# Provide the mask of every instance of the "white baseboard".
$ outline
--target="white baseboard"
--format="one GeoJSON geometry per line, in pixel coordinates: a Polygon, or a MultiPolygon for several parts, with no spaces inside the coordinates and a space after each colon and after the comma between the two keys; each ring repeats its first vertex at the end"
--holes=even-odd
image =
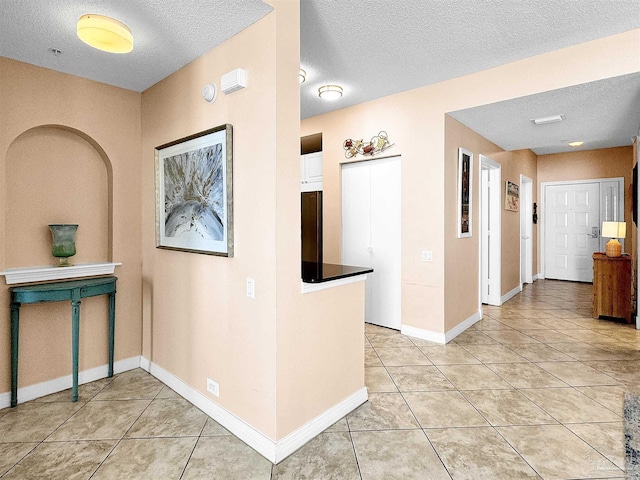
{"type": "Polygon", "coordinates": [[[244,442],[273,463],[278,463],[330,426],[368,400],[367,388],[362,388],[285,437],[279,441],[275,441],[207,397],[172,374],[142,357],[141,365],[149,366],[149,373],[157,378],[216,421],[244,442]]]}
{"type": "Polygon", "coordinates": [[[148,359],[143,356],[141,356],[140,364],[140,368],[150,373],[151,363],[148,359]]]}
{"type": "MultiPolygon", "coordinates": [[[[19,404],[71,388],[73,380],[71,374],[65,376],[18,389],[18,396],[19,404]]],[[[94,381],[102,378],[106,378],[108,374],[108,364],[78,372],[78,384],[80,385],[94,381]]],[[[114,373],[119,373],[140,367],[141,357],[137,356],[114,362],[114,373]]],[[[11,392],[0,393],[0,409],[10,407],[11,392]]]]}
{"type": "Polygon", "coordinates": [[[401,325],[401,334],[440,344],[446,344],[446,334],[410,326],[406,325],[401,325]]]}
{"type": "Polygon", "coordinates": [[[297,429],[276,443],[276,454],[274,463],[278,463],[297,450],[309,441],[349,413],[351,412],[368,400],[368,393],[366,387],[364,387],[332,407],[297,429]]]}
{"type": "Polygon", "coordinates": [[[482,319],[482,311],[477,311],[472,315],[452,329],[445,333],[445,343],[449,342],[472,326],[473,325],[482,319]]]}
{"type": "Polygon", "coordinates": [[[405,335],[429,341],[436,343],[445,344],[449,342],[477,322],[482,319],[482,311],[478,311],[452,329],[444,333],[440,333],[414,327],[405,325],[401,326],[401,333],[405,335]]]}
{"type": "Polygon", "coordinates": [[[500,298],[501,304],[501,305],[508,301],[509,300],[522,291],[522,286],[521,284],[516,287],[510,291],[508,292],[500,298]]]}
{"type": "Polygon", "coordinates": [[[539,279],[542,278],[540,274],[534,274],[532,278],[534,282],[539,279]]]}

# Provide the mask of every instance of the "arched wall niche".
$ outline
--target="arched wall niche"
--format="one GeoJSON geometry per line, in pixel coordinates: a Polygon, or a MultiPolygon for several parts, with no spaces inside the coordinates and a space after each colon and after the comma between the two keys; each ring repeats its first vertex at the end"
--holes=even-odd
{"type": "Polygon", "coordinates": [[[77,254],[70,260],[74,263],[113,261],[113,180],[112,165],[104,149],[92,138],[82,131],[62,125],[42,125],[26,130],[15,138],[10,145],[5,158],[5,210],[4,214],[5,268],[55,264],[55,260],[51,255],[51,235],[47,226],[52,223],[75,223],[79,225],[76,240],[77,254]]]}

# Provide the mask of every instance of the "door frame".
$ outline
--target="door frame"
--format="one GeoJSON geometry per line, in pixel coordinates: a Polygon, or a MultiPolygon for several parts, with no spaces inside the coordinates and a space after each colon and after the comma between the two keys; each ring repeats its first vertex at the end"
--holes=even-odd
{"type": "Polygon", "coordinates": [[[488,260],[488,276],[492,279],[490,292],[486,297],[486,303],[490,305],[501,306],[501,227],[502,197],[501,164],[484,155],[480,154],[479,207],[479,239],[478,246],[479,250],[478,287],[479,311],[482,311],[483,297],[483,284],[484,276],[483,261],[485,252],[487,227],[483,208],[488,207],[490,222],[489,229],[493,241],[489,243],[488,260]],[[483,183],[483,171],[488,171],[489,181],[494,187],[489,189],[489,198],[485,198],[483,183]]]}
{"type": "MultiPolygon", "coordinates": [[[[540,196],[539,200],[540,206],[540,225],[538,238],[540,247],[539,268],[540,272],[538,278],[545,279],[545,273],[546,255],[545,234],[546,204],[545,200],[546,196],[546,186],[569,185],[574,185],[588,183],[600,183],[600,201],[599,212],[602,213],[603,209],[603,197],[605,193],[602,185],[608,183],[617,182],[619,186],[619,192],[616,216],[621,214],[624,220],[624,198],[625,196],[624,177],[613,177],[611,178],[605,178],[544,182],[540,183],[540,196]]],[[[600,218],[600,225],[606,219],[600,218]]],[[[620,242],[624,245],[624,240],[620,242]]]]}
{"type": "Polygon", "coordinates": [[[533,225],[532,221],[533,187],[533,180],[525,175],[520,174],[520,183],[521,187],[520,194],[520,288],[522,289],[524,283],[533,283],[533,225]],[[522,242],[524,238],[525,250],[522,249],[522,242]]]}

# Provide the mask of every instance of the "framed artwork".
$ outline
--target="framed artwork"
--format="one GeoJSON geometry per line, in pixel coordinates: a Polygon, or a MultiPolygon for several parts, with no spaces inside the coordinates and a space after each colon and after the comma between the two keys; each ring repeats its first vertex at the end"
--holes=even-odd
{"type": "Polygon", "coordinates": [[[458,150],[458,200],[457,204],[458,214],[458,238],[472,237],[472,183],[473,161],[473,153],[460,147],[458,150]]]}
{"type": "Polygon", "coordinates": [[[519,187],[518,185],[507,180],[505,190],[505,210],[517,212],[519,211],[519,187]]]}
{"type": "Polygon", "coordinates": [[[198,253],[233,257],[232,127],[226,124],[159,146],[155,150],[156,186],[156,247],[198,253]]]}

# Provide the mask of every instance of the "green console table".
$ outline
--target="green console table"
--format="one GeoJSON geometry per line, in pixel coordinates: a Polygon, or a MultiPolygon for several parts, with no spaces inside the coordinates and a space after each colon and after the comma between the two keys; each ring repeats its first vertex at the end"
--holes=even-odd
{"type": "Polygon", "coordinates": [[[29,304],[47,302],[70,301],[72,308],[72,375],[73,379],[72,394],[72,401],[76,402],[78,398],[78,363],[79,341],[80,305],[82,298],[104,295],[109,295],[109,357],[108,376],[113,377],[115,312],[115,298],[117,277],[113,276],[91,278],[14,287],[10,288],[11,300],[11,407],[15,407],[17,403],[18,377],[18,349],[19,327],[19,311],[21,304],[29,304]]]}

